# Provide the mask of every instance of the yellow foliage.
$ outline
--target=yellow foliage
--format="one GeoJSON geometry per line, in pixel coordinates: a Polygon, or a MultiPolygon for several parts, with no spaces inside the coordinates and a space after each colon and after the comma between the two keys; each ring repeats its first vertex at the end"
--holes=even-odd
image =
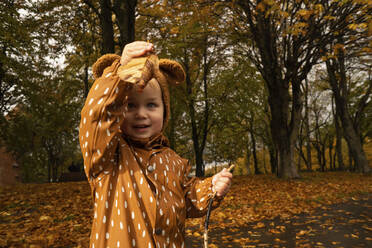
{"type": "Polygon", "coordinates": [[[308,20],[312,14],[312,11],[303,9],[300,10],[296,13],[306,20],[308,20]]]}
{"type": "Polygon", "coordinates": [[[172,29],[171,27],[170,33],[173,34],[178,34],[179,32],[179,28],[177,27],[173,27],[172,29]]]}
{"type": "Polygon", "coordinates": [[[275,3],[275,1],[273,0],[264,0],[265,4],[269,5],[270,6],[274,5],[275,3]]]}
{"type": "Polygon", "coordinates": [[[354,24],[349,24],[348,27],[349,29],[356,30],[357,28],[357,24],[356,24],[352,23],[354,24]]]}
{"type": "Polygon", "coordinates": [[[352,30],[357,30],[357,29],[361,31],[362,31],[368,28],[369,30],[369,24],[370,26],[369,22],[367,26],[367,23],[358,23],[360,24],[352,23],[354,24],[350,24],[349,23],[348,28],[352,30]]]}
{"type": "Polygon", "coordinates": [[[340,51],[344,51],[345,49],[344,45],[339,43],[338,43],[334,45],[334,52],[336,55],[340,53],[340,51]]]}
{"type": "Polygon", "coordinates": [[[334,16],[327,15],[323,17],[325,20],[334,20],[337,18],[334,16]]]}
{"type": "Polygon", "coordinates": [[[282,16],[284,18],[288,18],[289,17],[289,13],[285,11],[280,10],[279,12],[280,16],[282,16]]]}
{"type": "Polygon", "coordinates": [[[262,2],[261,2],[256,6],[256,10],[259,11],[264,12],[265,10],[265,4],[262,2]]]}
{"type": "Polygon", "coordinates": [[[299,28],[303,28],[308,27],[308,24],[303,22],[299,22],[295,24],[295,27],[299,28]]]}
{"type": "Polygon", "coordinates": [[[290,33],[295,36],[300,35],[304,35],[306,34],[306,30],[308,26],[308,24],[304,22],[298,22],[293,25],[289,31],[289,33],[290,33]]]}
{"type": "Polygon", "coordinates": [[[246,167],[246,159],[242,157],[240,158],[238,158],[235,163],[235,167],[233,173],[235,175],[247,175],[248,173],[248,171],[246,167]]]}
{"type": "Polygon", "coordinates": [[[368,27],[366,23],[360,23],[358,26],[358,28],[362,29],[366,29],[368,27]]]}
{"type": "Polygon", "coordinates": [[[320,14],[318,13],[323,13],[324,12],[324,8],[322,4],[316,4],[314,8],[316,12],[316,13],[320,14]]]}
{"type": "Polygon", "coordinates": [[[364,47],[364,49],[363,47],[361,51],[363,52],[361,53],[367,53],[372,54],[372,48],[368,47],[364,47]]]}

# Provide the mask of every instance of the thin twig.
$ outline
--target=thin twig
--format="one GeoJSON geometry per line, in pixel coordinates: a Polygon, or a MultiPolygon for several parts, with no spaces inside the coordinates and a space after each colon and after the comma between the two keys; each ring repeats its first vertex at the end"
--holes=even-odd
{"type": "MultiPolygon", "coordinates": [[[[208,208],[205,222],[204,229],[204,248],[208,248],[208,230],[209,220],[212,208],[212,204],[217,192],[214,192],[212,197],[208,205],[208,208]]],[[[229,172],[231,172],[235,166],[235,164],[232,164],[228,169],[229,172]]]]}

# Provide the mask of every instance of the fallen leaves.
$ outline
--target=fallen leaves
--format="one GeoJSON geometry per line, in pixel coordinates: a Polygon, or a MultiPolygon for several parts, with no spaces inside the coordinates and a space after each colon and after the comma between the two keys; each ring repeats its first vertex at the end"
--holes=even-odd
{"type": "MultiPolygon", "coordinates": [[[[284,240],[276,236],[270,244],[260,243],[261,234],[266,233],[274,235],[280,235],[288,231],[284,225],[275,225],[273,218],[279,218],[284,221],[293,221],[293,216],[302,213],[312,213],[317,206],[326,209],[328,204],[337,203],[352,199],[354,201],[358,200],[361,196],[372,192],[372,181],[370,176],[340,172],[338,173],[304,173],[301,180],[281,180],[272,175],[265,175],[241,177],[234,177],[231,190],[225,198],[220,207],[212,211],[209,228],[210,232],[217,228],[223,228],[235,232],[250,223],[254,223],[253,228],[246,231],[244,236],[219,235],[218,240],[232,244],[251,244],[242,247],[254,247],[258,244],[263,247],[283,247],[284,240]]],[[[0,188],[0,247],[88,247],[91,223],[93,215],[93,203],[91,197],[88,182],[73,182],[71,183],[34,184],[29,184],[0,188]]],[[[199,240],[202,239],[204,218],[200,219],[188,219],[186,225],[186,235],[199,240]]],[[[303,242],[305,238],[313,234],[312,228],[306,226],[295,233],[296,239],[296,247],[308,247],[303,242]]],[[[325,213],[308,221],[308,225],[315,224],[323,227],[325,231],[334,229],[332,223],[319,223],[316,218],[327,217],[325,213]]],[[[357,232],[352,232],[348,237],[354,239],[362,238],[357,232]]],[[[217,246],[218,242],[212,239],[209,247],[229,247],[227,246],[217,246]]],[[[354,223],[358,224],[359,220],[355,219],[351,220],[345,219],[345,223],[354,223]]],[[[371,227],[361,223],[361,228],[371,232],[371,227]]],[[[371,241],[371,237],[363,237],[367,241],[371,241]]],[[[315,243],[311,247],[322,246],[315,243]]],[[[348,215],[348,211],[344,211],[342,214],[348,215]]],[[[334,241],[337,246],[341,245],[334,241]]]]}
{"type": "Polygon", "coordinates": [[[255,229],[260,228],[266,227],[265,226],[265,224],[261,222],[259,222],[255,225],[257,226],[254,226],[255,229]]]}
{"type": "Polygon", "coordinates": [[[36,248],[41,247],[88,247],[92,214],[92,202],[90,194],[90,189],[87,182],[73,183],[32,184],[19,185],[10,187],[0,188],[0,247],[32,247],[36,248]]]}
{"type": "Polygon", "coordinates": [[[52,218],[49,216],[44,216],[44,215],[40,217],[39,220],[40,221],[52,221],[52,218]]]}
{"type": "MultiPolygon", "coordinates": [[[[269,220],[278,217],[283,220],[291,220],[294,215],[303,214],[312,214],[316,208],[327,210],[327,205],[339,203],[350,200],[358,200],[362,196],[372,192],[372,181],[370,176],[365,176],[358,174],[342,173],[339,172],[335,173],[309,173],[303,174],[303,179],[299,180],[281,180],[272,175],[266,175],[242,177],[234,177],[231,190],[225,198],[219,209],[213,210],[210,221],[209,230],[224,228],[231,231],[237,227],[244,227],[253,222],[256,224],[250,226],[252,231],[271,233],[273,235],[280,235],[287,231],[285,226],[281,225],[267,224],[261,220],[269,220]]],[[[301,242],[306,242],[306,237],[315,236],[314,231],[310,226],[295,233],[295,237],[299,242],[296,247],[325,247],[322,243],[310,245],[301,242]]],[[[230,247],[240,247],[239,244],[253,243],[254,238],[253,233],[247,233],[244,237],[240,237],[239,242],[234,238],[224,238],[219,235],[219,239],[224,241],[224,244],[235,243],[230,247]]],[[[326,231],[330,231],[334,229],[333,223],[326,222],[321,224],[316,218],[327,217],[327,213],[323,212],[321,216],[314,216],[314,219],[308,221],[309,224],[315,224],[321,227],[326,231]]],[[[204,219],[199,219],[197,223],[187,220],[187,228],[190,228],[202,225],[204,219]]],[[[277,242],[279,248],[282,240],[278,238],[272,240],[277,242]]],[[[358,222],[358,220],[349,220],[345,219],[345,223],[352,222],[358,222]]],[[[263,247],[275,247],[272,243],[263,247]]]]}

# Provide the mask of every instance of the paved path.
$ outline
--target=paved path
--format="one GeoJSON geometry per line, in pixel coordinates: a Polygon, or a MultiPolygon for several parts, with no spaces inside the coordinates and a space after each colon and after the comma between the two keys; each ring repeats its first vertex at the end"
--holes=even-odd
{"type": "MultiPolygon", "coordinates": [[[[209,231],[209,241],[219,247],[278,247],[314,247],[347,248],[372,247],[372,195],[371,194],[343,203],[331,205],[317,209],[311,215],[307,214],[296,215],[289,219],[284,220],[279,218],[250,223],[246,226],[240,227],[232,227],[229,229],[215,229],[209,231]]],[[[202,237],[195,238],[194,237],[186,239],[186,247],[202,247],[203,242],[202,237]]]]}

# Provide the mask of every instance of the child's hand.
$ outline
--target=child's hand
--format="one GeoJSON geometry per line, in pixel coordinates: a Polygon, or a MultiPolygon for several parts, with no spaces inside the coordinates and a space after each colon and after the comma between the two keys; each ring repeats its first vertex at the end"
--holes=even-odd
{"type": "Polygon", "coordinates": [[[154,45],[151,43],[146,42],[142,41],[136,41],[131,43],[130,43],[125,46],[122,53],[121,59],[120,61],[121,65],[125,65],[132,59],[136,57],[140,57],[145,55],[148,53],[153,53],[154,51],[154,45]]]}
{"type": "Polygon", "coordinates": [[[229,169],[224,168],[222,171],[213,176],[212,182],[213,186],[213,191],[216,192],[217,197],[221,197],[225,195],[229,190],[231,183],[232,178],[232,174],[227,170],[229,169]]]}

